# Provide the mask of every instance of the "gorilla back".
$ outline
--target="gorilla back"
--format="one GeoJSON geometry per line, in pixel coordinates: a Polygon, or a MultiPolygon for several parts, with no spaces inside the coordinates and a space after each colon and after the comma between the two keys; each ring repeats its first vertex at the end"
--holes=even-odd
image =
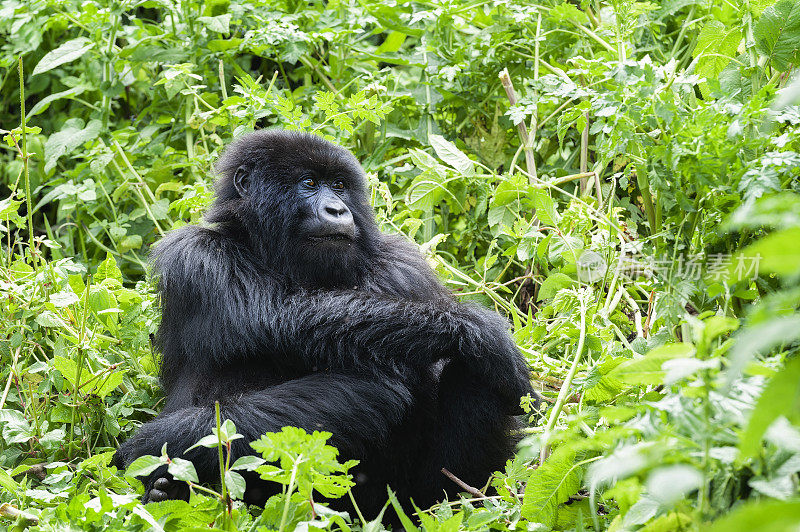
{"type": "MultiPolygon", "coordinates": [[[[350,152],[312,135],[273,130],[250,133],[233,142],[217,163],[216,197],[203,226],[186,226],[170,233],[154,249],[163,316],[156,343],[162,354],[161,378],[167,397],[164,411],[142,427],[117,451],[116,462],[122,468],[143,454],[158,454],[165,442],[171,455],[192,460],[203,483],[218,479],[217,451],[201,448],[183,452],[212,429],[215,399],[221,402],[223,418],[232,419],[245,438],[235,441],[232,459],[253,453],[247,442],[288,425],[330,432],[343,457],[362,461],[353,472],[357,485],[352,492],[365,515],[375,515],[386,501],[386,485],[424,508],[459,489],[439,471],[444,467],[469,484],[481,486],[512,455],[519,398],[531,391],[528,366],[508,333],[508,323],[493,311],[457,302],[439,282],[418,251],[401,238],[380,233],[368,202],[363,171],[350,152]]],[[[146,501],[187,496],[185,484],[171,480],[162,469],[145,478],[146,501]]],[[[269,483],[249,478],[245,499],[262,504],[271,491],[269,483]]]]}

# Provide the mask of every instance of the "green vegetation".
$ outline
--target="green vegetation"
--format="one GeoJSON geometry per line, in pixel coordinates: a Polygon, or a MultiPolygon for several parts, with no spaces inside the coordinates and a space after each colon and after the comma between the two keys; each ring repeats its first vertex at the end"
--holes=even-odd
{"type": "MultiPolygon", "coordinates": [[[[198,220],[211,198],[212,162],[229,140],[248,130],[275,126],[318,132],[353,150],[369,174],[373,203],[383,230],[403,233],[420,245],[449,286],[464,299],[476,299],[508,316],[546,402],[546,412],[530,414],[531,424],[518,456],[485,487],[487,498],[471,494],[403,518],[404,526],[436,530],[708,530],[789,531],[800,527],[800,178],[800,85],[790,75],[800,62],[800,4],[799,0],[663,1],[430,2],[231,0],[1,0],[0,5],[0,253],[0,525],[13,530],[380,530],[382,525],[332,511],[313,499],[348,497],[350,482],[325,434],[289,429],[262,437],[254,446],[263,457],[226,464],[224,448],[238,436],[232,423],[220,419],[216,432],[199,444],[220,448],[224,485],[195,488],[192,501],[140,505],[141,484],[109,465],[114,448],[162,406],[149,337],[160,319],[146,260],[148,247],[168,230],[198,220]],[[243,506],[241,470],[257,470],[285,487],[264,509],[243,506]]],[[[173,456],[169,467],[177,477],[192,480],[192,465],[173,456]]],[[[142,458],[132,468],[141,472],[167,462],[167,456],[142,458]]],[[[387,516],[398,505],[387,493],[387,516]]]]}

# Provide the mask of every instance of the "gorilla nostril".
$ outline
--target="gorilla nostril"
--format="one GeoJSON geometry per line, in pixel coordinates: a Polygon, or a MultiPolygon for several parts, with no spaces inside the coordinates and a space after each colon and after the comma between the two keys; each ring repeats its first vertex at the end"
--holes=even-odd
{"type": "Polygon", "coordinates": [[[347,213],[348,209],[343,203],[339,204],[329,204],[324,207],[326,213],[331,215],[337,217],[341,216],[347,213]]]}

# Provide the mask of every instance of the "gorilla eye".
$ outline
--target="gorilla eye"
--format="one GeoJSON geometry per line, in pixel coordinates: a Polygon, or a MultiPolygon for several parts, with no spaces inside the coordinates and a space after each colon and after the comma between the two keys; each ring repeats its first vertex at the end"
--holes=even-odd
{"type": "Polygon", "coordinates": [[[313,179],[311,178],[307,178],[302,181],[303,185],[308,188],[313,188],[317,186],[317,182],[313,179]]]}
{"type": "Polygon", "coordinates": [[[332,187],[334,190],[341,191],[345,189],[345,185],[343,180],[340,179],[333,182],[332,187]]]}

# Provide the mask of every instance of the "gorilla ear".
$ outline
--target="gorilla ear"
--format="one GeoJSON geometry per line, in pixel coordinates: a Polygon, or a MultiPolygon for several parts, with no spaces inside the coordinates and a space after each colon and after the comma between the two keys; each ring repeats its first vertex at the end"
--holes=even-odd
{"type": "Polygon", "coordinates": [[[248,189],[250,182],[250,173],[245,166],[242,165],[237,168],[234,174],[233,179],[233,183],[238,193],[241,197],[245,197],[248,193],[248,189]]]}

